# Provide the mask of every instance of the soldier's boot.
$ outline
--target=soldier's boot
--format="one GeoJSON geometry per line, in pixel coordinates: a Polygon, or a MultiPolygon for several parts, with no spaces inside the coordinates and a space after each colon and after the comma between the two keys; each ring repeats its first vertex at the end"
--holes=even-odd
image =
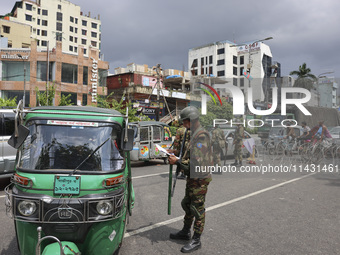
{"type": "Polygon", "coordinates": [[[194,234],[191,241],[189,243],[182,247],[181,252],[185,253],[189,253],[199,249],[200,247],[201,249],[201,244],[200,237],[201,235],[197,233],[194,233],[194,234]]]}
{"type": "Polygon", "coordinates": [[[183,240],[190,240],[191,234],[191,230],[190,232],[191,226],[184,225],[183,229],[176,233],[170,233],[170,239],[183,240]]]}
{"type": "Polygon", "coordinates": [[[240,159],[238,166],[242,166],[242,161],[240,159]]]}
{"type": "Polygon", "coordinates": [[[235,161],[232,165],[231,163],[231,166],[238,166],[238,161],[236,159],[235,161]]]}

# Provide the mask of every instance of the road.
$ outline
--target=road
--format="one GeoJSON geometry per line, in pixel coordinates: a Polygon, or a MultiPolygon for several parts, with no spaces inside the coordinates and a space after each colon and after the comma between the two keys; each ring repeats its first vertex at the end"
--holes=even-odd
{"type": "MultiPolygon", "coordinates": [[[[202,236],[202,248],[192,254],[259,254],[263,255],[284,254],[340,254],[340,192],[340,174],[300,172],[287,173],[224,173],[220,175],[213,175],[213,180],[209,186],[206,204],[207,209],[205,230],[202,236]]],[[[136,195],[136,201],[132,217],[130,217],[127,232],[120,253],[122,255],[145,254],[149,255],[158,254],[181,254],[180,249],[186,242],[169,240],[169,233],[176,231],[182,227],[183,212],[180,203],[184,195],[185,180],[178,180],[172,203],[172,215],[167,214],[168,166],[159,161],[145,163],[141,162],[133,164],[133,183],[136,195]]],[[[1,255],[18,255],[13,221],[6,217],[5,212],[3,187],[6,183],[2,182],[0,194],[0,218],[1,222],[0,243],[1,255]]]]}

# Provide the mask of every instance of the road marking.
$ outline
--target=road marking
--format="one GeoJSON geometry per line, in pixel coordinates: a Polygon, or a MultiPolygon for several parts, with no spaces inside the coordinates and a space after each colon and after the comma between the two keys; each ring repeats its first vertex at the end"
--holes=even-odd
{"type": "MultiPolygon", "coordinates": [[[[237,198],[206,208],[206,211],[209,211],[217,209],[222,207],[245,199],[277,188],[293,182],[295,182],[308,177],[317,173],[310,173],[312,174],[305,175],[301,177],[297,178],[281,183],[274,185],[269,187],[237,198]]],[[[182,220],[183,220],[183,216],[182,216],[161,222],[145,227],[133,231],[127,232],[125,233],[124,238],[140,234],[147,231],[176,222],[182,220]]]]}
{"type": "Polygon", "coordinates": [[[149,177],[156,176],[168,173],[170,172],[161,172],[163,173],[152,174],[140,176],[132,177],[132,179],[136,179],[149,177]]]}
{"type": "Polygon", "coordinates": [[[1,195],[0,198],[4,198],[5,196],[6,195],[1,195]]]}

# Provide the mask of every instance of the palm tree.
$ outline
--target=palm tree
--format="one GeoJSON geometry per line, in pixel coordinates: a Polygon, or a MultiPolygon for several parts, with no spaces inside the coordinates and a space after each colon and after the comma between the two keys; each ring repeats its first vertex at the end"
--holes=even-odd
{"type": "Polygon", "coordinates": [[[296,87],[301,87],[310,90],[314,87],[313,83],[317,80],[317,77],[315,75],[311,74],[311,69],[309,68],[307,68],[306,63],[303,63],[303,64],[299,66],[299,70],[297,71],[292,71],[291,70],[290,75],[297,75],[298,77],[294,85],[296,87]]]}

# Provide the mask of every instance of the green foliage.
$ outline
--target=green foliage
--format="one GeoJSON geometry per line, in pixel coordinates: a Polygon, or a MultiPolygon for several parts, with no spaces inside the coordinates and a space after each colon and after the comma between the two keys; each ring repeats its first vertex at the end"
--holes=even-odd
{"type": "Polygon", "coordinates": [[[0,107],[16,107],[17,105],[17,103],[16,98],[18,97],[10,98],[10,99],[6,97],[2,98],[0,98],[0,107]]]}
{"type": "Polygon", "coordinates": [[[245,130],[246,131],[250,134],[257,134],[258,130],[258,128],[257,127],[253,128],[246,127],[245,130]]]}
{"type": "Polygon", "coordinates": [[[311,73],[311,69],[309,68],[307,68],[306,63],[303,63],[303,64],[299,66],[299,70],[297,71],[292,71],[291,70],[290,75],[295,75],[297,76],[297,80],[295,82],[294,86],[304,88],[310,90],[314,87],[314,83],[317,79],[317,77],[311,73]]]}
{"type": "Polygon", "coordinates": [[[218,103],[215,105],[212,99],[207,104],[207,114],[205,115],[201,115],[200,117],[200,121],[201,125],[207,128],[208,127],[213,125],[213,120],[216,119],[225,119],[229,120],[233,118],[233,113],[232,115],[233,110],[231,105],[225,100],[227,99],[222,98],[222,106],[218,103]]]}
{"type": "Polygon", "coordinates": [[[133,106],[132,102],[124,103],[124,100],[125,94],[123,94],[122,98],[118,101],[112,97],[114,93],[113,91],[112,93],[105,97],[106,96],[98,96],[97,99],[97,104],[96,106],[100,108],[104,108],[113,109],[118,111],[125,116],[126,112],[126,107],[128,107],[129,108],[128,117],[129,122],[133,122],[142,120],[144,121],[148,121],[152,120],[148,117],[142,114],[137,115],[137,109],[132,107],[133,106]]]}
{"type": "Polygon", "coordinates": [[[46,90],[41,92],[39,91],[38,87],[35,88],[36,92],[37,100],[37,104],[40,106],[53,106],[53,100],[55,97],[55,86],[54,84],[47,86],[47,90],[48,94],[47,95],[46,90]]]}
{"type": "MultiPolygon", "coordinates": [[[[36,88],[37,100],[37,104],[40,106],[53,106],[53,101],[55,97],[55,87],[54,82],[53,84],[48,86],[48,94],[47,96],[46,90],[41,92],[39,90],[37,86],[36,88]]],[[[63,106],[72,105],[70,97],[71,97],[71,94],[70,94],[66,96],[65,95],[61,95],[59,106],[63,106]]]]}

